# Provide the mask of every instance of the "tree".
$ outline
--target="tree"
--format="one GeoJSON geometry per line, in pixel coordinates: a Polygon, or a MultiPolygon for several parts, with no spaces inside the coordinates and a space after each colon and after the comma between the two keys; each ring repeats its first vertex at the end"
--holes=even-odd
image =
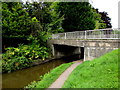
{"type": "Polygon", "coordinates": [[[2,30],[3,42],[3,46],[7,47],[6,46],[6,45],[9,46],[17,46],[17,44],[21,43],[19,42],[23,43],[29,35],[31,33],[30,28],[31,24],[31,20],[28,13],[25,10],[24,8],[23,10],[22,3],[18,2],[3,2],[2,5],[2,30]]]}
{"type": "MultiPolygon", "coordinates": [[[[55,3],[47,2],[42,2],[36,3],[38,2],[30,3],[27,2],[24,6],[27,12],[30,14],[31,18],[36,18],[38,21],[38,23],[33,23],[34,25],[32,26],[37,27],[39,26],[41,27],[37,28],[38,32],[42,31],[43,33],[43,31],[48,32],[55,33],[60,32],[64,31],[63,30],[61,26],[61,23],[63,19],[63,17],[59,17],[59,15],[56,11],[55,8],[56,10],[56,5],[55,3]]],[[[31,28],[35,30],[37,30],[33,28],[33,27],[31,28]]]]}
{"type": "Polygon", "coordinates": [[[100,23],[101,17],[96,11],[94,11],[91,5],[92,4],[90,4],[87,2],[59,2],[58,5],[58,11],[60,11],[60,14],[61,16],[64,15],[64,19],[62,25],[63,29],[67,32],[75,31],[86,30],[92,30],[96,28],[96,23],[100,23]]]}
{"type": "Polygon", "coordinates": [[[91,12],[91,5],[90,7],[89,3],[85,2],[81,3],[83,2],[76,2],[78,3],[74,2],[70,3],[72,2],[65,2],[63,3],[61,2],[57,5],[59,5],[59,10],[62,12],[59,14],[63,15],[64,13],[64,17],[65,19],[63,21],[62,28],[63,26],[64,30],[68,32],[69,30],[69,32],[74,31],[85,30],[90,29],[94,29],[95,27],[95,21],[93,19],[93,12],[91,12]]]}
{"type": "Polygon", "coordinates": [[[111,22],[111,18],[108,16],[107,12],[99,12],[99,15],[100,13],[102,17],[100,18],[105,22],[102,22],[106,24],[106,28],[112,28],[111,22]]]}
{"type": "Polygon", "coordinates": [[[58,11],[58,5],[56,5],[60,2],[53,2],[50,7],[49,12],[49,13],[51,16],[51,23],[47,26],[49,27],[49,31],[51,31],[53,33],[59,33],[64,32],[64,30],[62,26],[62,23],[64,19],[64,15],[60,15],[60,11],[58,11]]]}
{"type": "Polygon", "coordinates": [[[103,11],[105,12],[99,12],[99,10],[94,8],[92,9],[100,16],[98,17],[102,17],[98,20],[99,22],[97,25],[98,28],[97,29],[101,28],[99,29],[108,28],[112,28],[111,22],[111,18],[108,16],[107,12],[103,11]]]}
{"type": "Polygon", "coordinates": [[[96,22],[95,27],[95,29],[102,29],[106,28],[106,24],[104,22],[101,17],[102,17],[101,14],[100,15],[98,9],[96,9],[93,7],[92,9],[94,13],[94,17],[96,22]]]}

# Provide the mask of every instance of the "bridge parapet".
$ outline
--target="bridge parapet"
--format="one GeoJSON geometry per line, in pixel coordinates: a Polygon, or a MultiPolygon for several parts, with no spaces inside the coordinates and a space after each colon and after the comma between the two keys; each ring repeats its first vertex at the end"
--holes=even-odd
{"type": "Polygon", "coordinates": [[[54,34],[52,35],[52,39],[119,39],[120,35],[120,29],[116,28],[118,29],[107,28],[109,29],[104,29],[90,30],[81,31],[69,32],[64,33],[54,34]]]}

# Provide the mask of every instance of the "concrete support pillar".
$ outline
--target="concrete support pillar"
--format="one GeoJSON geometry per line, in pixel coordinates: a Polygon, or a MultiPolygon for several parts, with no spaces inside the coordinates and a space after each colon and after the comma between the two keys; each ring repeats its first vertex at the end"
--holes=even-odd
{"type": "Polygon", "coordinates": [[[53,56],[55,56],[55,52],[54,45],[51,45],[52,51],[53,56]]]}
{"type": "Polygon", "coordinates": [[[79,54],[80,52],[79,59],[81,56],[81,49],[82,48],[78,47],[79,52],[78,50],[79,54]]]}
{"type": "Polygon", "coordinates": [[[64,56],[62,53],[57,50],[56,49],[54,45],[51,45],[52,51],[52,55],[56,58],[60,58],[58,57],[64,56]]]}
{"type": "Polygon", "coordinates": [[[84,61],[86,61],[86,55],[87,51],[85,50],[87,50],[85,46],[84,48],[84,61]]]}

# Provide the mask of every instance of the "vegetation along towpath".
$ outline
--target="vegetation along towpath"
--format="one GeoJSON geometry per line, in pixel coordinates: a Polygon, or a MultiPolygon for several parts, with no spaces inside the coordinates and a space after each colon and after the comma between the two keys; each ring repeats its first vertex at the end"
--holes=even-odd
{"type": "Polygon", "coordinates": [[[78,61],[73,64],[66,70],[62,73],[56,81],[49,86],[49,88],[61,88],[63,85],[65,81],[66,79],[67,81],[67,79],[70,74],[78,65],[82,63],[82,61],[78,61]]]}

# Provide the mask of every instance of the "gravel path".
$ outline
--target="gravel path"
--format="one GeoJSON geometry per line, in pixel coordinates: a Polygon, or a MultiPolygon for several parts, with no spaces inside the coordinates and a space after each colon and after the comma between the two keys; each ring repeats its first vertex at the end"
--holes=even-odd
{"type": "Polygon", "coordinates": [[[63,84],[64,84],[65,80],[67,80],[67,79],[70,74],[78,65],[82,63],[82,61],[77,61],[73,64],[61,74],[57,80],[48,87],[51,88],[62,88],[63,84]]]}

